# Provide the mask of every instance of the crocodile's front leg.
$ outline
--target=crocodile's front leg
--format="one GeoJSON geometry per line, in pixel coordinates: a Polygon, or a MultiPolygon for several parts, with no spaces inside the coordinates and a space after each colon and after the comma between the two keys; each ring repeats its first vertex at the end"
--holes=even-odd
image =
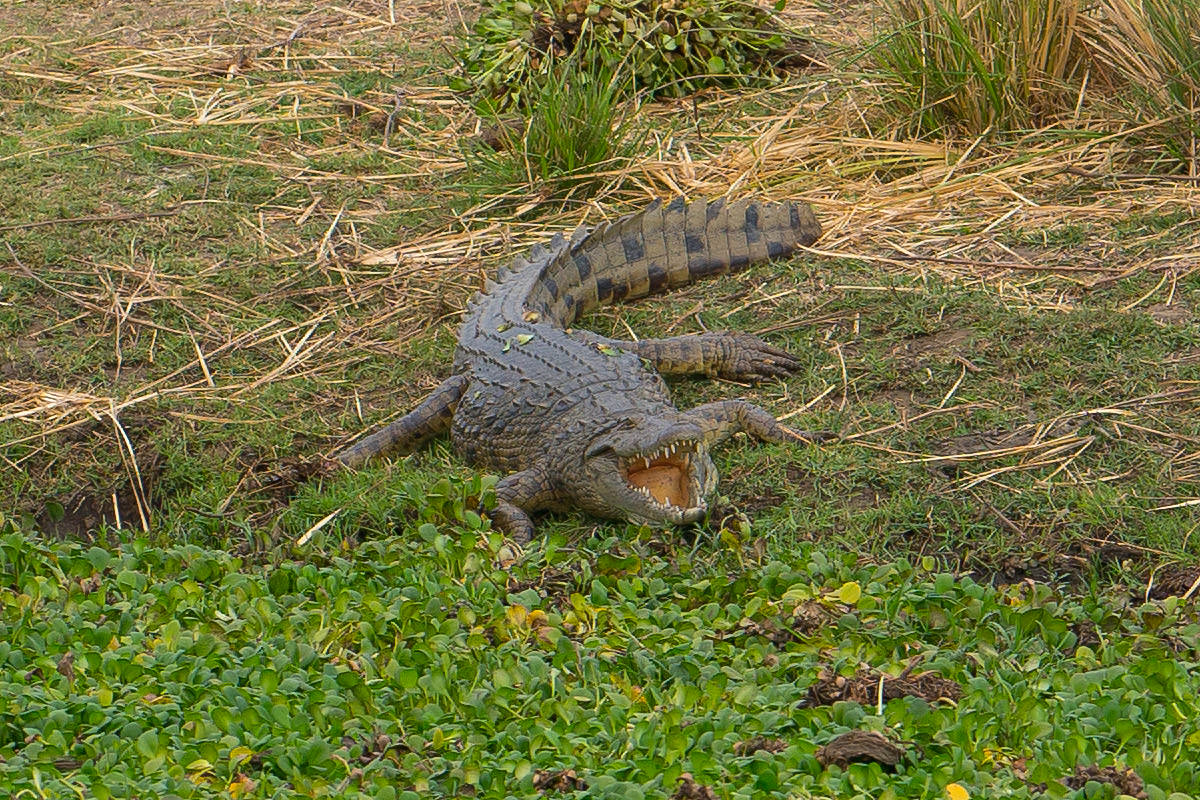
{"type": "Polygon", "coordinates": [[[412,452],[434,436],[449,430],[455,408],[469,383],[467,375],[455,375],[443,382],[411,412],[384,428],[364,438],[337,454],[335,458],[347,467],[357,467],[371,458],[385,453],[404,454],[412,452]]]}
{"type": "Polygon", "coordinates": [[[542,466],[536,466],[508,476],[500,480],[495,486],[496,506],[486,513],[494,525],[520,545],[530,541],[534,528],[530,513],[551,506],[559,496],[557,484],[547,469],[542,466]]]}
{"type": "Polygon", "coordinates": [[[732,331],[719,331],[657,339],[649,339],[632,342],[617,341],[616,345],[647,360],[662,374],[700,374],[734,380],[758,381],[776,377],[784,377],[800,368],[803,364],[794,355],[771,345],[751,334],[732,331]]]}
{"type": "Polygon", "coordinates": [[[765,409],[744,400],[734,399],[714,402],[698,406],[685,412],[685,416],[699,425],[703,431],[705,443],[710,446],[721,442],[738,432],[744,432],[759,440],[778,443],[797,441],[815,443],[834,438],[833,433],[800,431],[781,424],[765,409]]]}

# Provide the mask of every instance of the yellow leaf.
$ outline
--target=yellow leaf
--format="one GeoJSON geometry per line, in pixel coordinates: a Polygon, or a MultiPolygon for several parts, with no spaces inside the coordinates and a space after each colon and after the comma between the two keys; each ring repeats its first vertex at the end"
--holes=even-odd
{"type": "Polygon", "coordinates": [[[950,783],[945,788],[946,794],[949,800],[969,800],[970,796],[969,792],[961,785],[957,783],[950,783]]]}
{"type": "Polygon", "coordinates": [[[232,767],[236,767],[237,765],[253,756],[254,751],[250,748],[245,746],[239,746],[231,749],[229,756],[229,760],[232,767]]]}
{"type": "Polygon", "coordinates": [[[227,790],[233,798],[239,798],[243,795],[253,791],[257,787],[257,782],[245,775],[240,773],[227,785],[227,790]]]}
{"type": "Polygon", "coordinates": [[[511,628],[521,627],[525,625],[528,615],[528,611],[523,605],[515,604],[506,609],[505,613],[507,625],[511,628]]]}
{"type": "Polygon", "coordinates": [[[840,602],[849,605],[855,605],[860,598],[862,593],[860,585],[855,581],[851,581],[843,584],[837,591],[837,596],[840,602]]]}

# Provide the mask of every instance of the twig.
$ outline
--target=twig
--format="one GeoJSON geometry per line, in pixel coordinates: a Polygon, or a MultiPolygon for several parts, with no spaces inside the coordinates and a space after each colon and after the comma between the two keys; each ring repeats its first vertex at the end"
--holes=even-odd
{"type": "Polygon", "coordinates": [[[139,212],[134,212],[110,215],[94,215],[66,218],[60,218],[0,226],[0,231],[9,231],[20,230],[57,225],[86,224],[98,224],[173,216],[181,213],[182,208],[177,207],[159,211],[139,212]]]}
{"type": "Polygon", "coordinates": [[[1088,178],[1102,180],[1108,179],[1121,180],[1162,180],[1183,183],[1200,183],[1200,176],[1165,174],[1119,172],[1109,173],[1100,173],[1090,172],[1078,167],[1071,166],[1064,169],[1066,173],[1088,178]]]}

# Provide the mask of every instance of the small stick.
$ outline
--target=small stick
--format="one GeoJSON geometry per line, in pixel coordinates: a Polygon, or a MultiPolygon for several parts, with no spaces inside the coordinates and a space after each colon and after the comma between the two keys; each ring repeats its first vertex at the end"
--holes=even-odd
{"type": "Polygon", "coordinates": [[[183,210],[177,207],[168,210],[107,215],[94,215],[66,218],[60,218],[0,226],[0,231],[8,231],[21,230],[54,225],[83,224],[118,222],[172,216],[179,214],[183,210]]]}

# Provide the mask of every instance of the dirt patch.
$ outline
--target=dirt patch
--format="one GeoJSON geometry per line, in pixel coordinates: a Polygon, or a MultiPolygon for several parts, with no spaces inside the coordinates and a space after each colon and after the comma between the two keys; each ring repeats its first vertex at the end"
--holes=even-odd
{"type": "Polygon", "coordinates": [[[971,570],[968,574],[977,582],[997,587],[1032,581],[1040,583],[1052,582],[1058,574],[1039,560],[1023,555],[1011,555],[1001,559],[990,569],[971,570]]]}
{"type": "Polygon", "coordinates": [[[785,475],[792,490],[799,494],[812,494],[816,489],[816,484],[817,474],[807,469],[796,464],[787,464],[785,468],[785,475]]]}
{"type": "Polygon", "coordinates": [[[899,415],[906,415],[919,405],[912,390],[891,389],[880,392],[872,396],[869,400],[891,404],[899,415]]]}
{"type": "Polygon", "coordinates": [[[1102,643],[1097,626],[1093,621],[1085,619],[1077,622],[1072,625],[1072,630],[1076,636],[1076,640],[1075,647],[1087,647],[1094,649],[1102,643]]]}
{"type": "Polygon", "coordinates": [[[1159,303],[1145,308],[1144,311],[1157,323],[1164,325],[1183,325],[1193,320],[1195,314],[1187,307],[1178,303],[1167,304],[1159,303]]]}
{"type": "Polygon", "coordinates": [[[387,756],[389,752],[407,753],[412,751],[398,738],[376,731],[371,734],[362,733],[360,738],[345,735],[342,739],[342,746],[347,754],[356,747],[360,747],[360,752],[356,759],[358,763],[365,766],[387,756]]]}
{"type": "Polygon", "coordinates": [[[314,478],[329,474],[339,466],[321,457],[285,457],[274,462],[268,467],[263,467],[264,459],[253,449],[243,449],[238,455],[237,460],[247,471],[246,491],[248,495],[257,495],[270,501],[276,507],[286,506],[299,488],[314,478]]]}
{"type": "Polygon", "coordinates": [[[545,600],[563,612],[570,608],[570,595],[577,587],[579,572],[546,566],[537,577],[521,580],[510,577],[505,590],[510,594],[518,594],[529,589],[535,589],[545,600]]]}
{"type": "Polygon", "coordinates": [[[780,648],[792,642],[811,635],[832,623],[841,612],[812,601],[800,604],[790,615],[783,615],[774,620],[757,621],[743,618],[739,626],[740,631],[750,636],[760,636],[771,642],[775,647],[780,648]]]}
{"type": "Polygon", "coordinates": [[[690,773],[683,773],[679,779],[679,784],[671,800],[717,800],[717,795],[711,787],[696,783],[690,773]]]}
{"type": "Polygon", "coordinates": [[[1086,421],[1086,417],[1071,417],[1056,421],[1047,426],[1032,423],[1012,429],[992,429],[975,433],[964,434],[939,441],[931,449],[933,454],[947,456],[957,456],[1006,449],[1028,447],[1029,445],[1072,434],[1079,430],[1086,421]]]}
{"type": "Polygon", "coordinates": [[[1150,577],[1149,599],[1161,600],[1171,596],[1182,597],[1190,592],[1193,598],[1200,589],[1200,567],[1194,566],[1171,566],[1159,570],[1150,577]]]}
{"type": "Polygon", "coordinates": [[[0,379],[53,383],[55,378],[61,377],[61,371],[51,366],[53,360],[51,350],[40,345],[35,338],[27,336],[17,336],[0,346],[0,379]]]}
{"type": "Polygon", "coordinates": [[[897,362],[909,367],[918,366],[929,361],[935,356],[948,355],[961,357],[973,341],[976,335],[972,329],[955,327],[943,330],[935,333],[913,337],[898,344],[891,352],[897,362]]]}
{"type": "Polygon", "coordinates": [[[891,742],[880,733],[864,731],[851,731],[839,736],[815,752],[815,756],[822,766],[836,765],[844,769],[851,763],[878,763],[887,768],[894,768],[904,756],[904,750],[891,742]]]}
{"type": "Polygon", "coordinates": [[[140,529],[149,524],[152,514],[161,507],[161,498],[157,490],[162,470],[162,460],[157,450],[147,447],[137,447],[138,463],[137,477],[116,483],[109,491],[98,491],[93,488],[76,490],[64,496],[47,500],[35,516],[36,528],[45,535],[62,540],[94,541],[94,535],[102,526],[131,529],[140,529]]]}
{"type": "Polygon", "coordinates": [[[748,756],[758,752],[765,752],[775,754],[784,751],[789,745],[787,741],[779,738],[767,738],[762,736],[734,743],[733,752],[739,756],[748,756]]]}
{"type": "Polygon", "coordinates": [[[962,696],[962,690],[960,685],[933,672],[928,672],[912,675],[907,668],[900,676],[892,677],[868,668],[861,668],[856,674],[849,678],[823,671],[816,682],[810,686],[801,707],[812,707],[832,704],[839,701],[851,701],[866,706],[873,706],[879,701],[881,694],[884,702],[903,697],[918,697],[930,703],[945,699],[956,700],[962,696]]]}
{"type": "Polygon", "coordinates": [[[718,528],[722,526],[726,519],[743,515],[749,517],[763,511],[777,508],[788,498],[769,487],[765,487],[757,492],[742,494],[732,497],[730,505],[722,505],[714,507],[711,517],[718,528]]]}
{"type": "Polygon", "coordinates": [[[850,493],[845,499],[845,506],[848,511],[860,511],[876,507],[880,504],[881,496],[877,490],[864,488],[850,493]]]}
{"type": "Polygon", "coordinates": [[[1110,766],[1106,767],[1089,766],[1076,766],[1074,775],[1066,778],[1063,782],[1070,788],[1076,790],[1084,788],[1088,782],[1106,783],[1115,787],[1117,794],[1126,795],[1143,800],[1147,797],[1142,779],[1131,769],[1122,769],[1110,766]]]}
{"type": "Polygon", "coordinates": [[[533,787],[544,794],[552,792],[568,792],[578,790],[587,790],[588,784],[583,779],[579,778],[574,769],[558,770],[539,770],[534,771],[533,782],[533,787]]]}

